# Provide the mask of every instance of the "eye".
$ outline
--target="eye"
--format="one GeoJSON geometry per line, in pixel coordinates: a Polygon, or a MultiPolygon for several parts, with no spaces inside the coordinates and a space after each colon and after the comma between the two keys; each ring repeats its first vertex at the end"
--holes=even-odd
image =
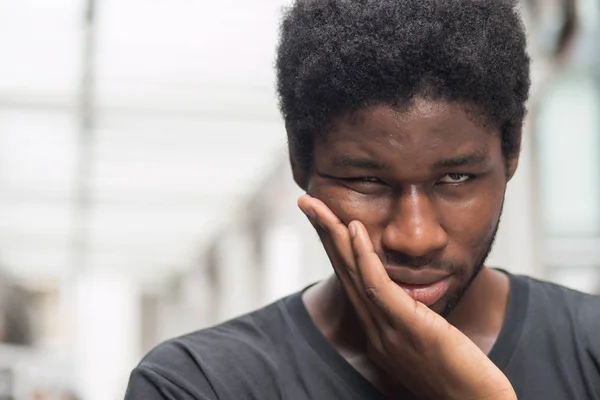
{"type": "Polygon", "coordinates": [[[377,184],[382,182],[381,180],[375,177],[357,177],[355,178],[346,178],[345,180],[350,182],[357,183],[377,184]]]}
{"type": "Polygon", "coordinates": [[[362,177],[338,178],[346,188],[360,193],[367,194],[380,194],[387,190],[388,188],[387,184],[382,180],[378,178],[370,176],[364,176],[362,177]]]}
{"type": "Polygon", "coordinates": [[[441,178],[437,183],[442,184],[454,184],[463,183],[473,178],[473,175],[457,173],[450,173],[441,178]]]}

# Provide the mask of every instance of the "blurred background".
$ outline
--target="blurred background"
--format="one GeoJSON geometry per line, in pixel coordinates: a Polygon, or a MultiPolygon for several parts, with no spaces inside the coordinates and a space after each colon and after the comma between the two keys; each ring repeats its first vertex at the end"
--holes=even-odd
{"type": "MultiPolygon", "coordinates": [[[[114,400],[122,398],[129,374],[142,355],[163,339],[198,329],[254,309],[326,276],[331,269],[315,233],[295,205],[300,192],[293,183],[287,160],[285,132],[276,101],[273,64],[281,8],[291,0],[0,0],[0,399],[53,399],[114,400]]],[[[520,168],[509,187],[501,229],[489,265],[553,281],[587,292],[600,293],[600,0],[530,0],[522,2],[533,60],[533,85],[520,168]]]]}

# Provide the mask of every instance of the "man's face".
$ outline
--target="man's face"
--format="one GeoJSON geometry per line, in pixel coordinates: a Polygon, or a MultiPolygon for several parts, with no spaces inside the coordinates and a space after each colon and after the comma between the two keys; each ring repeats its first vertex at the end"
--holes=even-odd
{"type": "Polygon", "coordinates": [[[368,231],[374,246],[392,279],[399,283],[406,282],[402,277],[418,272],[415,276],[427,276],[427,272],[447,276],[445,290],[429,307],[444,316],[450,312],[479,271],[490,250],[500,217],[507,180],[514,172],[517,159],[507,163],[502,154],[500,134],[484,128],[460,106],[452,103],[432,101],[417,98],[407,110],[399,111],[387,106],[377,106],[362,110],[350,118],[342,118],[326,136],[315,143],[313,168],[308,179],[308,193],[324,202],[346,225],[353,220],[360,220],[368,231]]]}

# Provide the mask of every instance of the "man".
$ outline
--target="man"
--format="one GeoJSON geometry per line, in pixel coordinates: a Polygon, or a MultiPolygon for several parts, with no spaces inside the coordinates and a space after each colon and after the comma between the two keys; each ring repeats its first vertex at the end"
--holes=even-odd
{"type": "Polygon", "coordinates": [[[151,352],[132,373],[127,399],[290,399],[600,399],[600,299],[551,284],[483,267],[498,227],[506,186],[517,168],[522,127],[529,88],[529,66],[524,29],[513,1],[505,0],[298,0],[285,14],[277,57],[278,89],[287,131],[294,180],[307,192],[298,203],[319,234],[336,273],[332,277],[249,315],[166,342],[151,352]]]}

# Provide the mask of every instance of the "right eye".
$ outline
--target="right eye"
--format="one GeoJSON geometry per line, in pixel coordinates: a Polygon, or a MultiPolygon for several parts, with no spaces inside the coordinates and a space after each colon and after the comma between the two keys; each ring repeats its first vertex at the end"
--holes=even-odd
{"type": "Polygon", "coordinates": [[[352,184],[367,185],[373,185],[384,184],[384,182],[379,179],[375,177],[366,176],[364,177],[358,177],[344,178],[340,178],[345,182],[347,182],[352,184]]]}
{"type": "Polygon", "coordinates": [[[345,178],[343,179],[351,182],[364,183],[372,184],[383,183],[379,178],[367,176],[365,177],[345,178]]]}
{"type": "Polygon", "coordinates": [[[386,186],[385,182],[378,178],[369,176],[364,176],[362,177],[340,178],[344,185],[350,189],[360,193],[367,194],[372,194],[376,192],[380,192],[386,186]]]}

